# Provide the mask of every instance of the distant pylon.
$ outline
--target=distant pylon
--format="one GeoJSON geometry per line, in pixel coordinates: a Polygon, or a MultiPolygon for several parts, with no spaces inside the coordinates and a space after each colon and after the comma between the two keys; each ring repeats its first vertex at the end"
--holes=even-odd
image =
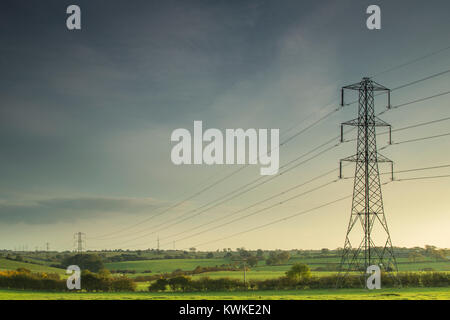
{"type": "Polygon", "coordinates": [[[78,232],[74,234],[74,239],[76,246],[76,252],[81,254],[83,251],[83,244],[85,244],[85,239],[83,241],[83,238],[85,238],[85,234],[86,233],[78,232]]]}
{"type": "Polygon", "coordinates": [[[159,253],[160,249],[160,245],[159,234],[157,237],[157,250],[159,253]]]}
{"type": "Polygon", "coordinates": [[[358,271],[365,274],[368,266],[376,264],[384,271],[397,271],[397,265],[384,211],[378,163],[386,162],[391,164],[392,176],[393,180],[393,162],[377,152],[375,127],[389,127],[389,143],[391,143],[391,126],[376,116],[374,111],[375,107],[374,92],[386,92],[388,96],[388,109],[390,105],[390,90],[368,78],[363,78],[361,82],[343,87],[341,93],[341,105],[344,106],[344,93],[345,89],[358,91],[359,97],[358,118],[341,124],[341,141],[343,141],[343,125],[349,125],[358,127],[357,140],[357,151],[355,155],[340,160],[340,178],[342,178],[342,161],[356,162],[354,182],[352,207],[350,219],[347,230],[340,267],[341,279],[352,271],[358,271]]]}

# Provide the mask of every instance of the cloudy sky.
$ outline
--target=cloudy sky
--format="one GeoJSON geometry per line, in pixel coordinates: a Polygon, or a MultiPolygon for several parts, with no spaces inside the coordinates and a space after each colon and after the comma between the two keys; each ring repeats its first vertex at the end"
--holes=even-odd
{"type": "MultiPolygon", "coordinates": [[[[448,1],[261,1],[76,1],[81,8],[82,30],[70,31],[66,28],[66,8],[75,1],[19,1],[0,3],[0,98],[0,241],[2,249],[43,248],[46,241],[55,250],[73,249],[73,233],[86,232],[87,248],[152,248],[160,236],[162,248],[183,248],[196,246],[200,249],[235,248],[333,248],[342,246],[350,213],[351,199],[250,232],[229,236],[301,212],[352,193],[352,179],[342,180],[276,207],[185,239],[181,239],[220,224],[253,212],[281,201],[280,197],[244,211],[248,206],[338,167],[339,159],[354,153],[355,143],[346,143],[248,192],[200,213],[207,204],[259,178],[259,166],[248,167],[219,183],[214,183],[241,167],[236,165],[220,166],[174,166],[170,159],[170,133],[177,128],[193,129],[193,120],[202,120],[207,128],[280,128],[282,140],[292,136],[338,106],[340,87],[359,81],[362,77],[380,74],[374,80],[391,88],[450,69],[450,50],[440,50],[449,46],[450,8],[448,1]],[[371,31],[366,28],[366,7],[371,4],[380,4],[383,29],[371,31]],[[408,65],[383,72],[430,53],[436,53],[408,65]]],[[[449,247],[450,179],[393,182],[383,187],[386,214],[394,246],[422,246],[426,244],[449,247]]],[[[381,152],[395,161],[396,170],[450,164],[448,136],[430,140],[391,146],[381,152]]],[[[297,136],[279,149],[281,166],[339,134],[339,123],[356,117],[356,105],[351,105],[297,136]]],[[[384,114],[382,118],[393,125],[394,129],[450,116],[448,94],[384,114]]],[[[399,104],[450,90],[450,73],[392,92],[392,104],[399,104]]],[[[445,122],[394,133],[394,142],[446,133],[450,125],[445,122]]],[[[284,199],[324,184],[338,176],[336,172],[285,195],[284,199]]],[[[398,178],[450,174],[450,168],[405,174],[398,178]]],[[[386,103],[379,97],[376,110],[381,111],[386,103]]],[[[378,141],[380,147],[387,143],[384,135],[378,141]]],[[[350,176],[354,173],[349,166],[344,175],[350,176]]]]}

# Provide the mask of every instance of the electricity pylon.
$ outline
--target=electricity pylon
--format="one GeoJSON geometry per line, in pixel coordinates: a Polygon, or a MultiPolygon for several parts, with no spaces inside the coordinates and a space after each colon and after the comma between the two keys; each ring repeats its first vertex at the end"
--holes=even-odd
{"type": "Polygon", "coordinates": [[[81,254],[83,251],[83,243],[85,243],[85,239],[83,241],[83,237],[85,238],[85,233],[79,232],[78,232],[74,234],[74,241],[77,247],[76,252],[81,254]]]}
{"type": "Polygon", "coordinates": [[[342,161],[356,162],[351,215],[346,235],[340,267],[341,278],[345,277],[350,271],[357,271],[365,274],[368,266],[376,264],[383,271],[397,271],[397,265],[384,211],[378,163],[390,163],[393,177],[393,162],[384,156],[378,153],[376,142],[376,127],[389,127],[389,143],[391,143],[391,126],[387,123],[375,116],[375,92],[379,94],[385,92],[388,96],[388,109],[390,105],[390,90],[368,78],[363,78],[361,82],[343,87],[341,91],[341,106],[344,106],[344,90],[358,90],[358,118],[345,122],[341,124],[341,141],[343,141],[343,126],[347,125],[357,127],[357,150],[355,155],[340,160],[340,178],[342,178],[342,161]]]}

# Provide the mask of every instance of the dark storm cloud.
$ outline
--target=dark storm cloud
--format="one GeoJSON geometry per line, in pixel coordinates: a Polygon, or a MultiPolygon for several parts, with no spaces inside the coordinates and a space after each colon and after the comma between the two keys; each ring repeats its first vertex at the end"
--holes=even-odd
{"type": "Polygon", "coordinates": [[[49,224],[65,222],[73,222],[88,218],[94,218],[105,217],[112,218],[118,214],[151,214],[153,210],[164,206],[164,204],[150,198],[143,199],[129,198],[85,197],[87,198],[58,198],[41,200],[24,203],[0,203],[0,223],[7,223],[12,224],[16,223],[37,224],[49,224]]]}
{"type": "MultiPolygon", "coordinates": [[[[263,122],[269,127],[297,125],[313,111],[329,102],[338,87],[355,81],[365,73],[387,68],[447,45],[449,1],[374,1],[382,4],[382,30],[369,32],[365,26],[365,10],[372,1],[300,0],[275,1],[243,0],[132,1],[78,0],[82,13],[82,31],[67,31],[65,23],[66,7],[74,1],[48,0],[44,1],[2,0],[0,4],[0,69],[2,75],[0,89],[0,188],[17,195],[13,204],[8,195],[0,193],[0,222],[48,223],[84,219],[94,216],[109,217],[109,213],[137,214],[160,204],[133,198],[76,198],[73,194],[109,194],[141,197],[148,194],[157,199],[173,199],[197,182],[195,174],[180,176],[170,161],[170,133],[174,128],[191,126],[194,119],[230,128],[263,122]],[[56,198],[34,202],[28,196],[43,197],[39,192],[56,198]]],[[[321,141],[325,131],[313,138],[321,141]]]]}
{"type": "MultiPolygon", "coordinates": [[[[236,104],[215,108],[211,107],[218,97],[230,91],[241,81],[255,82],[253,77],[265,78],[263,73],[271,69],[278,50],[278,37],[314,6],[313,2],[304,3],[290,2],[280,8],[275,2],[251,1],[119,1],[77,1],[82,11],[82,31],[68,31],[65,25],[67,1],[34,2],[31,6],[30,1],[2,1],[0,13],[0,27],[2,84],[0,91],[2,102],[0,109],[0,163],[3,186],[21,188],[25,185],[44,185],[50,189],[55,183],[70,188],[100,186],[102,192],[110,186],[103,178],[112,176],[105,168],[111,167],[117,173],[117,165],[106,165],[112,158],[101,148],[116,137],[150,128],[155,131],[162,128],[167,140],[171,130],[197,119],[220,119],[223,113],[238,111],[242,107],[236,104]],[[293,10],[298,5],[301,10],[293,10]]],[[[154,148],[149,137],[143,148],[150,149],[154,148]]],[[[167,152],[154,149],[154,153],[167,152]]]]}

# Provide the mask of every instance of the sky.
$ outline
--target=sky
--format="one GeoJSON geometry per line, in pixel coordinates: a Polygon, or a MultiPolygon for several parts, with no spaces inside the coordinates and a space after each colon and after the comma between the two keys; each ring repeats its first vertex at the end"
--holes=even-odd
{"type": "MultiPolygon", "coordinates": [[[[0,99],[0,247],[8,249],[43,249],[47,241],[53,250],[72,250],[74,232],[86,233],[86,249],[138,249],[155,248],[159,236],[161,248],[212,250],[225,248],[310,249],[342,247],[351,210],[351,198],[250,232],[245,231],[321,205],[352,193],[352,179],[337,180],[339,160],[355,152],[355,142],[345,143],[252,190],[205,211],[209,204],[259,178],[259,165],[247,167],[219,183],[215,183],[243,166],[237,165],[174,165],[170,159],[172,131],[178,128],[193,130],[193,121],[202,120],[206,128],[280,128],[281,141],[299,133],[279,149],[281,166],[339,134],[340,123],[356,117],[356,105],[347,106],[306,131],[302,130],[339,106],[341,87],[375,75],[374,80],[391,89],[450,68],[450,50],[440,50],[449,46],[450,8],[448,1],[259,1],[20,1],[1,1],[0,8],[0,99]],[[66,29],[66,7],[72,4],[80,5],[82,30],[66,29]],[[333,169],[337,172],[277,198],[244,210],[249,206],[333,169]],[[368,30],[366,8],[377,3],[381,9],[381,30],[368,30]],[[328,182],[327,186],[246,218],[243,216],[328,182]],[[239,217],[235,222],[183,239],[187,236],[239,217]],[[400,65],[433,52],[438,52],[407,65],[400,65]]],[[[386,217],[394,246],[450,246],[450,199],[450,179],[399,181],[382,186],[386,217]]],[[[449,137],[390,146],[380,152],[394,161],[397,170],[450,164],[449,137]]],[[[387,112],[380,117],[396,128],[449,117],[449,95],[439,97],[387,112]]],[[[449,90],[450,74],[446,74],[392,92],[392,104],[400,104],[449,90]]],[[[448,122],[394,132],[393,142],[447,133],[448,122]]],[[[398,174],[398,178],[450,174],[449,167],[438,170],[398,174]]],[[[385,97],[376,97],[376,109],[381,112],[386,105],[385,97]]],[[[345,166],[344,177],[352,177],[354,168],[345,166]]],[[[379,148],[387,144],[386,135],[378,138],[379,148]]],[[[380,172],[386,172],[390,167],[380,164],[380,172]]]]}

